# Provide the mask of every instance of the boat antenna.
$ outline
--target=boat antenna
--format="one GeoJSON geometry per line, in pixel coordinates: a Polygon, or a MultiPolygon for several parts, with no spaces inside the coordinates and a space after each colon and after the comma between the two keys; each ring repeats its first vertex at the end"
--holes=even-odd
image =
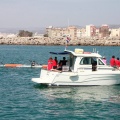
{"type": "Polygon", "coordinates": [[[67,49],[67,45],[65,45],[65,47],[64,51],[68,50],[67,49]]]}
{"type": "Polygon", "coordinates": [[[97,53],[96,48],[93,48],[93,53],[97,53]]]}

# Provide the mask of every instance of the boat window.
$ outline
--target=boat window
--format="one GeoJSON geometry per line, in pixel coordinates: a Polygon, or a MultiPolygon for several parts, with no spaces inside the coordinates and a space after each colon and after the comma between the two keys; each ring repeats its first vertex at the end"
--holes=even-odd
{"type": "Polygon", "coordinates": [[[91,64],[91,58],[87,57],[85,57],[81,59],[80,64],[83,65],[87,64],[91,64]]]}
{"type": "Polygon", "coordinates": [[[99,58],[98,61],[98,65],[104,65],[104,64],[99,58]]]}
{"type": "Polygon", "coordinates": [[[81,65],[90,65],[96,61],[97,61],[97,59],[92,57],[85,57],[81,59],[80,64],[81,65]]]}

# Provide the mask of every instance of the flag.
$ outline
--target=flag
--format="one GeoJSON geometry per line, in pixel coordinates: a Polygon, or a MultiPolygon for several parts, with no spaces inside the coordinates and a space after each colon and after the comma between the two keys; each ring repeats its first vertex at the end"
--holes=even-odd
{"type": "Polygon", "coordinates": [[[68,37],[66,38],[66,42],[65,51],[66,49],[68,44],[71,39],[72,38],[68,37]]]}
{"type": "Polygon", "coordinates": [[[67,36],[66,42],[67,42],[68,44],[71,39],[68,37],[67,36]]]}

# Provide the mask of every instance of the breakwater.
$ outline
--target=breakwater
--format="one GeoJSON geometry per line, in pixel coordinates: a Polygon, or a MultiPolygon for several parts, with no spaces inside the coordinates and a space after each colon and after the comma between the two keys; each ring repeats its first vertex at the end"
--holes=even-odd
{"type": "MultiPolygon", "coordinates": [[[[12,37],[14,38],[1,37],[0,40],[0,44],[3,45],[65,45],[66,43],[66,38],[62,37],[63,38],[58,38],[42,37],[12,37]]],[[[70,45],[81,45],[88,46],[86,45],[101,46],[120,46],[120,38],[100,38],[102,39],[94,38],[79,38],[75,39],[71,39],[69,43],[67,44],[70,45]]]]}

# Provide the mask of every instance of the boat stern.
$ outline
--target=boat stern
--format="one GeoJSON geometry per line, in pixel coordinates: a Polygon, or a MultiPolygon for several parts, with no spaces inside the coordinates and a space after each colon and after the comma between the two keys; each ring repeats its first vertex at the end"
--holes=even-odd
{"type": "Polygon", "coordinates": [[[52,82],[53,82],[55,78],[58,73],[58,72],[49,71],[47,70],[41,69],[41,71],[40,78],[32,78],[32,81],[36,83],[45,84],[52,84],[52,82]]]}

